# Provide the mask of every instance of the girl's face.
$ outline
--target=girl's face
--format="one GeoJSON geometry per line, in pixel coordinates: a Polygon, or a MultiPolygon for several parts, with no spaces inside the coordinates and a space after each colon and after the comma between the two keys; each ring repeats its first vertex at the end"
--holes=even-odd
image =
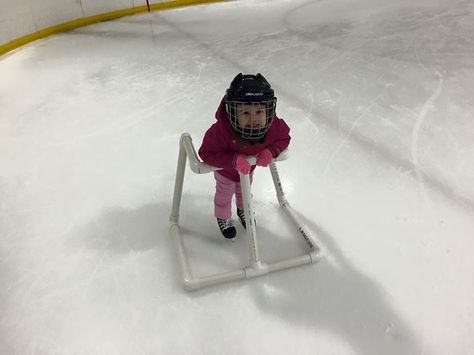
{"type": "Polygon", "coordinates": [[[251,104],[238,104],[236,108],[236,114],[238,123],[240,127],[245,128],[260,128],[265,126],[266,122],[266,104],[253,103],[251,104]]]}

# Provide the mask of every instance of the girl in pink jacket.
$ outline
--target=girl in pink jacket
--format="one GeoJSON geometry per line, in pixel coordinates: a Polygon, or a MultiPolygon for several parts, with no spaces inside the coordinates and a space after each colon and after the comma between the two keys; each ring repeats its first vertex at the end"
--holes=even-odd
{"type": "Polygon", "coordinates": [[[276,98],[273,90],[265,78],[259,73],[255,75],[244,75],[240,73],[233,80],[218,108],[215,116],[217,121],[206,131],[201,147],[198,152],[201,158],[205,163],[222,169],[215,172],[216,188],[214,200],[214,211],[220,230],[226,239],[235,239],[236,231],[232,218],[231,207],[232,196],[236,194],[237,215],[245,229],[245,220],[239,174],[250,174],[250,181],[252,181],[255,166],[250,166],[245,158],[249,155],[257,157],[256,165],[266,167],[288,146],[290,141],[289,128],[285,121],[276,116],[276,98]]]}

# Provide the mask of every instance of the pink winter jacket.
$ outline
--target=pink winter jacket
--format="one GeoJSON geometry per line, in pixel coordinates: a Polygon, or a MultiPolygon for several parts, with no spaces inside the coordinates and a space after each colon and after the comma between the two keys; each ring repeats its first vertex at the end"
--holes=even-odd
{"type": "MultiPolygon", "coordinates": [[[[283,119],[275,117],[269,129],[263,142],[253,142],[243,139],[235,133],[230,123],[225,107],[224,99],[222,99],[215,115],[217,121],[206,132],[201,146],[198,153],[201,158],[206,164],[224,169],[216,171],[220,174],[236,182],[240,181],[239,175],[235,168],[236,159],[239,153],[247,155],[256,155],[266,148],[270,150],[275,158],[284,150],[288,147],[291,138],[289,134],[290,129],[283,119]]],[[[252,171],[256,168],[253,165],[252,171]]]]}

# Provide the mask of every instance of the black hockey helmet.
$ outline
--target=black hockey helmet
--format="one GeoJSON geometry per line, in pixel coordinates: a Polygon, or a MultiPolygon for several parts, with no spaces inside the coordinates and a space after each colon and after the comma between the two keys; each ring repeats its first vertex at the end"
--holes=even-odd
{"type": "Polygon", "coordinates": [[[276,105],[277,98],[274,95],[274,91],[266,79],[259,73],[255,75],[251,74],[245,74],[239,73],[232,81],[226,92],[225,103],[230,122],[234,130],[243,138],[249,140],[260,140],[265,137],[275,115],[276,105]],[[254,104],[264,106],[266,111],[266,122],[264,126],[256,128],[240,127],[236,113],[237,105],[243,105],[254,104]]]}

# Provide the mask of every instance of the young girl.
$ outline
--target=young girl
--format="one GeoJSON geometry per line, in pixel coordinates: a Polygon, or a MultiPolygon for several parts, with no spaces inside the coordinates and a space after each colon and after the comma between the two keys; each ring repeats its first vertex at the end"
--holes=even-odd
{"type": "Polygon", "coordinates": [[[206,132],[201,146],[198,152],[201,158],[205,163],[222,169],[215,172],[216,188],[214,200],[214,212],[219,227],[224,237],[228,239],[235,239],[236,231],[232,218],[231,207],[232,196],[236,194],[237,215],[245,229],[245,220],[239,173],[249,174],[251,183],[255,166],[250,166],[245,156],[257,156],[256,165],[266,167],[290,144],[289,126],[281,119],[276,116],[276,98],[273,90],[265,78],[259,73],[255,75],[244,75],[240,73],[232,81],[218,108],[215,116],[217,120],[206,132]]]}

